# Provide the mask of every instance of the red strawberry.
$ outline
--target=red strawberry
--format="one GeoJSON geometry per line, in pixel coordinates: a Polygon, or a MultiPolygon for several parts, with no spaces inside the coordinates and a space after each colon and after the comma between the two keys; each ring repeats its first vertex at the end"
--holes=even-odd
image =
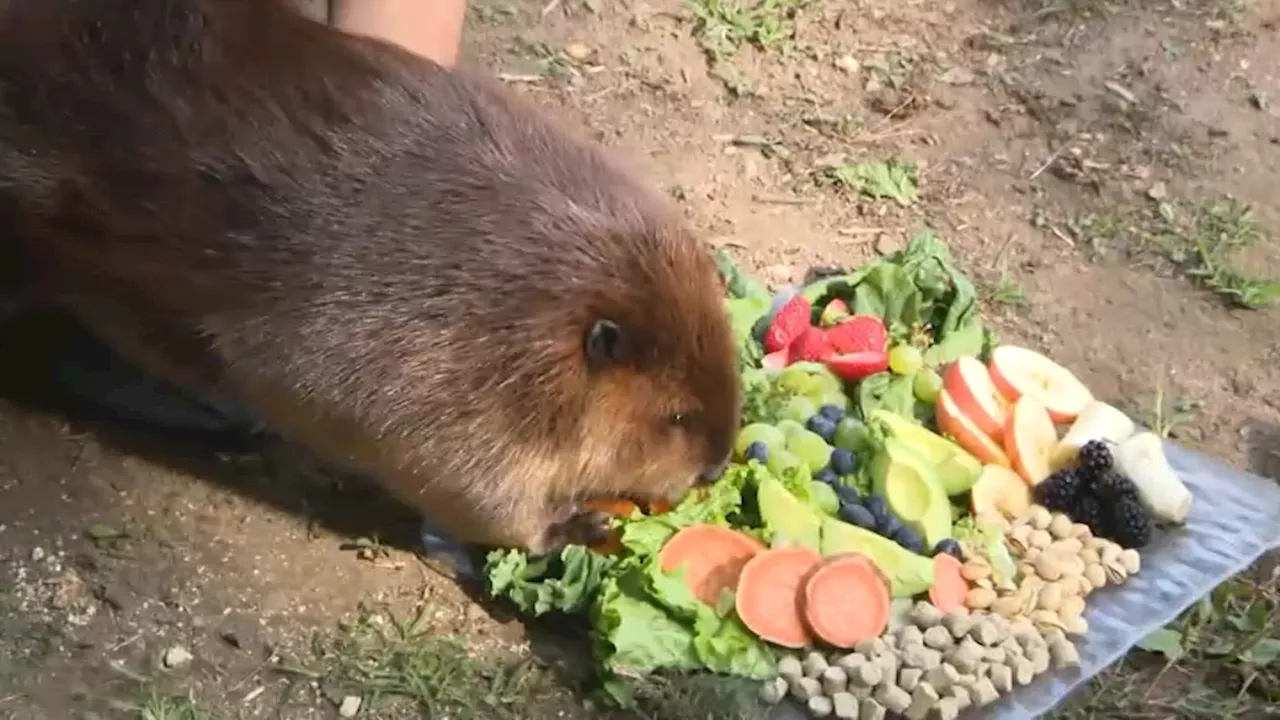
{"type": "Polygon", "coordinates": [[[823,331],[814,327],[808,327],[792,344],[789,351],[792,362],[806,361],[821,362],[834,353],[829,344],[823,331]]]}
{"type": "Polygon", "coordinates": [[[863,351],[829,356],[825,361],[826,366],[836,375],[846,381],[855,382],[888,369],[888,353],[881,351],[863,351]]]}
{"type": "Polygon", "coordinates": [[[837,298],[829,302],[823,309],[820,316],[820,324],[824,327],[831,327],[843,321],[849,317],[851,313],[849,308],[845,302],[837,298]]]}
{"type": "Polygon", "coordinates": [[[763,368],[770,369],[782,369],[789,365],[791,361],[789,349],[786,348],[766,355],[762,358],[761,364],[763,368]]]}
{"type": "Polygon", "coordinates": [[[811,304],[803,297],[798,294],[786,302],[778,311],[764,336],[763,344],[767,353],[772,353],[789,347],[810,325],[811,304]]]}
{"type": "Polygon", "coordinates": [[[887,331],[882,321],[874,315],[859,314],[842,322],[826,331],[828,343],[839,353],[885,352],[888,339],[887,331]]]}

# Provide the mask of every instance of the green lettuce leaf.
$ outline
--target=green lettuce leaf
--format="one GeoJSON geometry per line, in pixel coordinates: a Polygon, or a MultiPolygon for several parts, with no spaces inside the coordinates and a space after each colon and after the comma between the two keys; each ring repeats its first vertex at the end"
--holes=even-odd
{"type": "Polygon", "coordinates": [[[485,571],[489,592],[493,597],[508,597],[522,612],[535,616],[551,612],[574,613],[586,609],[616,562],[615,558],[596,553],[582,546],[572,545],[566,547],[557,555],[531,561],[524,551],[509,549],[492,550],[486,558],[485,571]]]}

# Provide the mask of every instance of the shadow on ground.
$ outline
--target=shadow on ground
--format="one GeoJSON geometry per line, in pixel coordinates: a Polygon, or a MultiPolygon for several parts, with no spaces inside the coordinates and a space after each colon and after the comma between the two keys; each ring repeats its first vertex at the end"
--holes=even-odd
{"type": "Polygon", "coordinates": [[[1249,471],[1258,475],[1280,481],[1280,425],[1266,422],[1256,419],[1250,419],[1245,426],[1246,431],[1247,453],[1246,460],[1249,471]]]}

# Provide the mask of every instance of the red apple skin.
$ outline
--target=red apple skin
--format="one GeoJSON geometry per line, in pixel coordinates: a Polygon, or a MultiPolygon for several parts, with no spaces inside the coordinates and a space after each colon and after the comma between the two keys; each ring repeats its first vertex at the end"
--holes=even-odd
{"type": "Polygon", "coordinates": [[[1040,402],[1033,397],[1027,396],[1015,403],[1008,416],[1008,423],[1005,433],[1005,452],[1012,462],[1012,466],[1027,484],[1033,487],[1043,481],[1050,473],[1049,455],[1057,441],[1057,434],[1050,415],[1040,402]],[[1037,435],[1045,436],[1043,444],[1037,442],[1037,435]]]}
{"type": "Polygon", "coordinates": [[[1002,440],[1008,415],[1008,405],[1002,392],[997,389],[987,368],[976,358],[962,357],[949,365],[944,373],[943,385],[960,411],[973,421],[976,426],[998,443],[1002,440]]]}
{"type": "MultiPolygon", "coordinates": [[[[1076,392],[1059,396],[1047,391],[1036,393],[1037,398],[1045,408],[1054,422],[1060,424],[1070,424],[1088,404],[1094,399],[1086,386],[1072,374],[1046,357],[1022,348],[1017,348],[1018,354],[1041,358],[1044,362],[1059,369],[1078,385],[1076,392]]],[[[992,353],[988,368],[989,374],[996,389],[1011,404],[1015,403],[1023,394],[1011,379],[1016,373],[1016,369],[1005,365],[1010,362],[1009,353],[1000,353],[1001,348],[997,348],[992,353]]]]}
{"type": "Polygon", "coordinates": [[[990,464],[1010,467],[1011,463],[1001,446],[979,429],[974,422],[960,410],[945,388],[939,394],[937,401],[936,412],[939,428],[984,464],[990,464]]]}

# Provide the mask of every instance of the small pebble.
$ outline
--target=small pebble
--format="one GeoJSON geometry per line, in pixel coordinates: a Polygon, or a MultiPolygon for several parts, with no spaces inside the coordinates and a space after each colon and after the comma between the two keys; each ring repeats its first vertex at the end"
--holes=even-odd
{"type": "Polygon", "coordinates": [[[853,686],[860,687],[872,687],[880,683],[884,676],[884,668],[881,664],[865,663],[847,673],[848,683],[853,686]]]}
{"type": "Polygon", "coordinates": [[[940,624],[944,620],[944,615],[941,610],[931,603],[926,601],[920,601],[913,607],[912,616],[912,622],[918,627],[922,629],[927,629],[932,628],[940,624]]]}
{"type": "Polygon", "coordinates": [[[913,691],[911,702],[906,712],[906,716],[911,720],[925,720],[930,712],[939,701],[939,695],[937,691],[927,684],[921,684],[913,691]]]}
{"type": "Polygon", "coordinates": [[[162,663],[164,667],[172,669],[183,666],[193,660],[193,656],[185,647],[179,646],[173,646],[165,651],[162,658],[162,663]]]}
{"type": "Polygon", "coordinates": [[[884,705],[874,699],[865,699],[861,701],[859,720],[884,720],[888,712],[884,705]]]}
{"type": "Polygon", "coordinates": [[[926,630],[923,634],[923,641],[926,647],[928,647],[939,650],[944,650],[951,647],[955,641],[951,634],[946,628],[939,625],[936,625],[926,630]]]}
{"type": "Polygon", "coordinates": [[[905,650],[915,645],[919,645],[924,644],[924,635],[922,631],[919,627],[909,625],[904,627],[898,635],[898,648],[905,650]]]}
{"type": "Polygon", "coordinates": [[[861,641],[854,648],[856,652],[868,657],[873,657],[885,653],[887,649],[884,642],[881,638],[874,638],[861,641]]]}
{"type": "Polygon", "coordinates": [[[877,664],[880,669],[882,674],[881,684],[891,684],[893,680],[897,675],[900,663],[898,656],[894,654],[887,653],[877,658],[877,664]]]}
{"type": "Polygon", "coordinates": [[[1002,646],[989,648],[985,651],[984,658],[985,661],[993,664],[1002,664],[1006,663],[1008,659],[1008,655],[1002,646]]]}
{"type": "Polygon", "coordinates": [[[1015,680],[1019,686],[1024,686],[1030,684],[1034,679],[1036,674],[1034,666],[1030,660],[1025,658],[1017,658],[1011,665],[1015,680]]]}
{"type": "Polygon", "coordinates": [[[778,661],[777,668],[777,674],[789,682],[795,678],[804,677],[804,671],[800,660],[793,656],[785,656],[778,661]]]}
{"type": "Polygon", "coordinates": [[[1066,669],[1080,666],[1080,658],[1077,647],[1068,641],[1064,640],[1050,644],[1049,649],[1050,654],[1054,667],[1058,669],[1066,669]]]}
{"type": "Polygon", "coordinates": [[[339,716],[345,719],[350,719],[356,717],[361,707],[361,697],[353,695],[347,695],[341,701],[338,710],[339,716]]]}
{"type": "Polygon", "coordinates": [[[845,691],[848,686],[848,675],[844,668],[837,666],[831,666],[824,671],[820,679],[825,694],[832,695],[845,691]]]}
{"type": "Polygon", "coordinates": [[[920,645],[907,648],[902,652],[902,663],[904,666],[917,668],[928,671],[942,663],[942,654],[938,651],[920,645]]]}
{"type": "Polygon", "coordinates": [[[938,720],[956,720],[959,714],[962,709],[958,699],[954,697],[944,697],[934,706],[932,717],[938,720]]]}
{"type": "Polygon", "coordinates": [[[808,699],[807,706],[811,716],[820,718],[830,716],[833,711],[833,703],[832,699],[824,696],[816,696],[808,699]]]}
{"type": "Polygon", "coordinates": [[[886,684],[881,686],[874,695],[874,700],[890,713],[900,714],[905,712],[910,705],[912,700],[910,693],[895,685],[886,684]]]}
{"type": "Polygon", "coordinates": [[[980,644],[984,646],[992,646],[999,642],[1001,633],[997,627],[990,621],[979,621],[970,631],[969,636],[976,640],[980,644]]]}
{"type": "Polygon", "coordinates": [[[806,677],[801,677],[793,681],[789,681],[789,688],[792,695],[802,702],[806,702],[811,698],[821,694],[821,685],[817,679],[806,677]]]}
{"type": "Polygon", "coordinates": [[[949,659],[959,672],[964,673],[973,672],[985,655],[986,650],[971,637],[966,637],[956,648],[949,659]]]}
{"type": "Polygon", "coordinates": [[[786,696],[788,688],[788,682],[780,676],[771,679],[763,683],[760,689],[759,696],[761,701],[768,705],[776,705],[786,696]]]}
{"type": "Polygon", "coordinates": [[[960,711],[967,709],[972,703],[970,691],[966,686],[958,685],[954,685],[949,692],[949,697],[955,700],[960,711]]]}
{"type": "Polygon", "coordinates": [[[868,662],[867,657],[860,653],[855,652],[840,657],[836,662],[837,665],[847,671],[851,670],[868,662]]]}
{"type": "Polygon", "coordinates": [[[954,639],[959,640],[966,636],[971,628],[974,620],[967,609],[958,609],[950,612],[945,615],[942,620],[942,624],[950,631],[954,639]]]}
{"type": "Polygon", "coordinates": [[[845,692],[838,692],[831,696],[834,716],[840,720],[858,720],[859,716],[859,700],[852,694],[845,692]]]}
{"type": "Polygon", "coordinates": [[[974,685],[972,696],[973,704],[979,707],[984,707],[994,702],[999,698],[999,694],[995,689],[990,679],[985,678],[980,680],[974,685]]]}
{"type": "Polygon", "coordinates": [[[990,669],[988,678],[999,693],[1006,694],[1012,691],[1014,679],[1013,672],[1009,666],[1005,665],[993,665],[990,669]]]}
{"type": "Polygon", "coordinates": [[[925,679],[933,687],[940,692],[944,692],[951,688],[959,679],[959,674],[955,668],[949,664],[945,663],[929,671],[925,679]]]}
{"type": "Polygon", "coordinates": [[[803,670],[803,674],[807,677],[816,678],[820,677],[829,666],[827,659],[820,653],[815,651],[808,654],[802,664],[803,670]]]}
{"type": "Polygon", "coordinates": [[[900,688],[908,692],[913,692],[919,684],[924,675],[924,671],[917,668],[903,668],[899,674],[897,683],[900,688]]]}

